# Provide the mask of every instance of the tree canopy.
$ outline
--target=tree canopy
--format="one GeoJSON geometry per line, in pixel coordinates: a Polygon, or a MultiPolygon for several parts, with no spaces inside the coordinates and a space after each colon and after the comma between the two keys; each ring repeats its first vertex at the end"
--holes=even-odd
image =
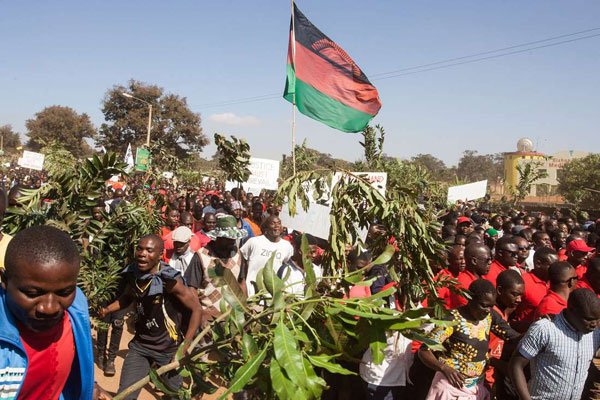
{"type": "Polygon", "coordinates": [[[27,135],[29,139],[27,145],[32,151],[38,151],[45,145],[53,141],[60,142],[63,147],[77,157],[80,157],[91,153],[91,148],[84,140],[84,138],[95,138],[96,134],[96,130],[87,114],[79,114],[73,109],[69,107],[55,105],[45,108],[41,111],[35,114],[34,118],[30,119],[26,121],[27,135]]]}
{"type": "Polygon", "coordinates": [[[499,182],[503,175],[503,159],[502,154],[489,154],[483,155],[473,150],[465,150],[458,164],[456,172],[458,178],[463,181],[470,182],[485,180],[492,182],[499,182]]]}
{"type": "Polygon", "coordinates": [[[202,131],[200,114],[192,112],[187,103],[187,99],[178,95],[164,92],[164,88],[132,80],[125,85],[116,85],[107,91],[103,100],[102,111],[107,122],[102,124],[99,131],[99,144],[104,146],[108,150],[124,153],[128,145],[137,146],[144,144],[146,140],[149,110],[148,104],[152,104],[152,122],[150,140],[154,142],[160,139],[162,148],[183,159],[193,153],[199,153],[209,141],[202,131]],[[123,96],[123,93],[127,93],[143,101],[123,96]]]}
{"type": "Polygon", "coordinates": [[[0,127],[0,135],[3,139],[3,149],[5,153],[10,154],[17,152],[17,147],[21,147],[21,141],[18,133],[14,131],[11,125],[4,125],[0,127]]]}
{"type": "Polygon", "coordinates": [[[559,171],[558,178],[559,182],[558,191],[567,201],[576,205],[581,208],[598,209],[600,204],[600,154],[591,154],[583,158],[573,160],[568,163],[559,171]]]}

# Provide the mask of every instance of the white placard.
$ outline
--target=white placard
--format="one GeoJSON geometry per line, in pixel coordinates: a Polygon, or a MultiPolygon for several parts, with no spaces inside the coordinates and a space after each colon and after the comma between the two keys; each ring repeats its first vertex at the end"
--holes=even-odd
{"type": "Polygon", "coordinates": [[[164,171],[162,174],[163,177],[167,179],[172,179],[174,175],[173,172],[169,171],[164,171]]]}
{"type": "Polygon", "coordinates": [[[482,181],[476,182],[468,184],[450,187],[448,189],[448,203],[454,203],[459,200],[466,201],[474,200],[485,197],[487,190],[487,179],[482,181]]]}
{"type": "Polygon", "coordinates": [[[18,165],[25,168],[29,168],[35,170],[42,170],[44,163],[45,155],[40,153],[28,151],[24,151],[22,157],[18,159],[18,165]]]}
{"type": "Polygon", "coordinates": [[[329,238],[330,222],[329,218],[331,207],[313,203],[310,206],[307,212],[303,210],[299,201],[297,204],[297,213],[293,218],[289,214],[289,209],[287,204],[283,205],[282,210],[279,215],[283,226],[288,228],[288,232],[295,230],[305,233],[309,233],[314,236],[325,239],[329,238]]]}
{"type": "MultiPolygon", "coordinates": [[[[242,183],[242,186],[246,192],[251,192],[254,194],[258,194],[262,189],[271,190],[278,190],[279,166],[279,161],[259,158],[250,158],[250,163],[248,169],[252,172],[246,183],[242,183]]],[[[230,190],[235,187],[239,187],[237,182],[226,181],[225,190],[230,190]]]]}

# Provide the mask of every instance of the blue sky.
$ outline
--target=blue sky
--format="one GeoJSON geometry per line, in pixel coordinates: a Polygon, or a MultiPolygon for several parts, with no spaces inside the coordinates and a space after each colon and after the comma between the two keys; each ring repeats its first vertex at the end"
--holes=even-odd
{"type": "MultiPolygon", "coordinates": [[[[283,92],[290,8],[290,1],[272,1],[8,1],[0,1],[0,124],[10,124],[23,134],[26,120],[48,105],[64,105],[89,114],[96,127],[104,120],[99,106],[107,90],[132,78],[161,86],[167,91],[187,97],[191,109],[202,114],[204,132],[211,137],[215,131],[248,139],[254,156],[278,159],[291,148],[291,106],[281,98],[218,106],[214,103],[283,92]]],[[[485,153],[512,151],[519,137],[531,137],[540,151],[552,153],[565,148],[600,152],[600,36],[501,58],[374,81],[384,106],[374,121],[387,129],[385,153],[404,158],[428,152],[454,165],[465,148],[485,153]]],[[[296,3],[310,20],[348,52],[368,76],[594,28],[600,28],[600,2],[571,0],[505,1],[405,1],[303,0],[296,3]]],[[[306,138],[310,147],[353,161],[361,157],[360,135],[341,133],[298,114],[297,121],[298,143],[306,138]]],[[[210,145],[202,155],[210,156],[215,150],[210,145]]]]}

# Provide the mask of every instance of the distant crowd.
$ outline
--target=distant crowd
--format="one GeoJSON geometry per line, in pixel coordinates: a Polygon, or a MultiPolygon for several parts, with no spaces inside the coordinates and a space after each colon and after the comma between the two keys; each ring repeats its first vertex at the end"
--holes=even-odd
{"type": "MultiPolygon", "coordinates": [[[[275,202],[273,193],[247,193],[239,188],[228,191],[213,181],[194,187],[176,187],[166,183],[153,183],[137,178],[127,182],[109,181],[106,199],[91,209],[92,218],[101,222],[139,190],[149,191],[164,220],[159,231],[138,239],[133,263],[124,267],[115,298],[95,313],[103,321],[92,351],[91,339],[81,326],[90,326],[84,297],[76,286],[80,250],[63,232],[51,227],[34,227],[0,239],[0,253],[5,256],[0,295],[3,325],[11,328],[0,334],[0,380],[0,398],[71,398],[111,397],[94,383],[87,370],[93,359],[106,376],[120,375],[119,392],[148,375],[151,368],[171,363],[181,343],[185,352],[196,332],[224,311],[222,288],[213,280],[215,268],[228,268],[248,295],[257,293],[257,273],[274,254],[273,268],[290,293],[303,297],[305,281],[301,237],[307,235],[309,255],[318,280],[323,274],[322,257],[329,249],[327,239],[287,229],[280,220],[281,205],[275,202]],[[127,316],[134,322],[134,332],[121,372],[114,366],[127,316]]],[[[357,372],[355,377],[327,374],[328,389],[322,398],[332,399],[571,399],[592,399],[597,396],[600,374],[593,361],[600,344],[600,258],[595,255],[600,239],[600,221],[579,221],[557,210],[550,215],[519,210],[492,213],[488,205],[468,202],[457,205],[442,217],[439,239],[448,245],[443,262],[432,271],[441,287],[421,302],[424,308],[438,301],[447,309],[446,322],[425,328],[428,341],[416,342],[397,332],[388,332],[383,363],[376,363],[370,349],[365,352],[360,363],[344,366],[357,372]],[[443,350],[431,346],[427,343],[441,343],[443,350]]],[[[348,269],[355,270],[371,264],[364,272],[364,280],[371,283],[350,288],[347,297],[368,297],[395,285],[385,265],[372,265],[375,238],[393,239],[384,225],[372,224],[363,247],[348,246],[348,269]]],[[[4,202],[16,201],[20,187],[42,185],[44,177],[24,176],[5,185],[13,188],[13,196],[0,196],[4,202]]],[[[391,296],[386,306],[401,312],[406,309],[399,296],[391,296]]],[[[183,383],[179,374],[168,374],[167,381],[174,389],[183,383]]],[[[95,237],[87,237],[81,245],[86,249],[95,237]]],[[[138,398],[138,390],[126,398],[138,398]]]]}

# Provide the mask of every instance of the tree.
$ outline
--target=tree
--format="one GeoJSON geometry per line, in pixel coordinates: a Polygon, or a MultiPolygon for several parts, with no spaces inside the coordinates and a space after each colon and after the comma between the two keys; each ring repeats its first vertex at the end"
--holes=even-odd
{"type": "Polygon", "coordinates": [[[426,169],[430,174],[432,179],[440,181],[447,181],[451,179],[452,173],[447,167],[443,161],[437,158],[430,154],[419,154],[411,158],[412,163],[426,169]]]}
{"type": "Polygon", "coordinates": [[[252,172],[248,169],[250,162],[250,145],[243,139],[238,139],[232,135],[230,140],[215,132],[214,137],[217,148],[217,156],[219,168],[224,172],[226,180],[241,183],[246,182],[252,172]]]}
{"type": "Polygon", "coordinates": [[[180,158],[185,158],[192,153],[199,153],[208,142],[208,138],[203,134],[200,115],[191,111],[188,106],[186,98],[173,94],[165,93],[163,88],[136,81],[131,79],[126,86],[116,85],[107,91],[103,101],[102,111],[107,122],[101,125],[99,135],[98,143],[108,149],[123,155],[129,143],[133,146],[140,146],[146,142],[149,110],[147,103],[152,104],[152,123],[150,137],[151,142],[161,141],[162,148],[180,158]],[[143,101],[123,96],[123,93],[128,93],[143,101]]]}
{"type": "Polygon", "coordinates": [[[571,160],[559,171],[558,178],[559,183],[558,188],[558,192],[569,202],[576,205],[578,207],[590,209],[598,209],[600,204],[600,154],[591,154],[583,158],[571,160]]]}
{"type": "Polygon", "coordinates": [[[96,130],[87,114],[78,114],[73,108],[62,106],[50,106],[35,114],[35,117],[26,121],[27,135],[29,139],[27,146],[34,151],[38,151],[45,145],[53,141],[57,141],[67,150],[77,157],[81,157],[91,153],[91,148],[84,140],[84,138],[95,138],[96,134],[96,130]]]}
{"type": "Polygon", "coordinates": [[[383,146],[385,138],[385,130],[380,124],[373,127],[369,125],[362,131],[363,138],[363,142],[359,142],[364,149],[365,161],[366,166],[371,169],[375,169],[380,167],[380,164],[383,153],[383,146]]]}
{"type": "Polygon", "coordinates": [[[516,186],[513,191],[513,202],[515,205],[519,202],[524,200],[527,195],[529,194],[534,183],[541,179],[544,179],[548,177],[547,171],[539,168],[542,163],[536,162],[529,162],[517,165],[517,170],[519,178],[516,186]]]}
{"type": "Polygon", "coordinates": [[[3,149],[6,154],[13,154],[17,152],[17,147],[21,147],[21,141],[18,133],[14,132],[14,131],[11,125],[4,125],[0,127],[0,136],[2,137],[3,145],[3,149]]]}
{"type": "Polygon", "coordinates": [[[494,154],[480,155],[477,151],[471,150],[465,150],[458,164],[456,174],[459,179],[466,182],[471,182],[485,180],[492,182],[499,182],[503,175],[503,158],[502,154],[494,154]]]}
{"type": "MultiPolygon", "coordinates": [[[[333,168],[350,169],[351,163],[344,160],[332,157],[331,154],[321,152],[315,149],[308,147],[306,139],[300,145],[296,145],[295,149],[296,165],[296,171],[299,172],[309,171],[322,168],[333,168]]],[[[287,179],[293,175],[292,157],[285,154],[282,157],[280,172],[280,177],[283,179],[287,179]]]]}

